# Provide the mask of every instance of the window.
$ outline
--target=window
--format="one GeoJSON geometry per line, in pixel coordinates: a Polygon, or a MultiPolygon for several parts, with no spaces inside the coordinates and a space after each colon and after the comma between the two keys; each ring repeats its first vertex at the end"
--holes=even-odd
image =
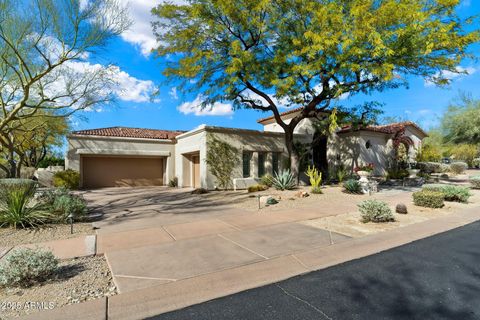
{"type": "Polygon", "coordinates": [[[272,168],[273,174],[274,174],[278,173],[279,169],[279,153],[274,153],[276,152],[272,153],[272,168]]]}
{"type": "Polygon", "coordinates": [[[265,153],[258,153],[258,177],[261,177],[265,175],[265,153]]]}
{"type": "Polygon", "coordinates": [[[250,166],[251,156],[251,152],[243,152],[243,158],[242,156],[243,164],[243,177],[245,178],[250,177],[250,166]]]}

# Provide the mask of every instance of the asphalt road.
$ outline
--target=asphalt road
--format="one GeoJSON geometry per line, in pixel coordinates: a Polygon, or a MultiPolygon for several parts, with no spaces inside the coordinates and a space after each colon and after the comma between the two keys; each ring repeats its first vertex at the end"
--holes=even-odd
{"type": "Polygon", "coordinates": [[[480,319],[480,221],[466,226],[368,257],[352,261],[326,269],[295,277],[278,283],[250,290],[154,317],[154,319],[172,320],[201,319],[209,320],[220,319],[289,319],[314,320],[329,319],[458,319],[480,319]]]}

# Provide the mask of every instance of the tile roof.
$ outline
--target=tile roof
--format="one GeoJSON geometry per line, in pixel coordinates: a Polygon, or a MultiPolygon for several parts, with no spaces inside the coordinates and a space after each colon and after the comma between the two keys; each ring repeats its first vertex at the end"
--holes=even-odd
{"type": "Polygon", "coordinates": [[[378,132],[388,134],[394,134],[400,129],[407,126],[411,126],[415,128],[422,133],[425,137],[429,135],[419,126],[415,123],[411,121],[404,121],[406,122],[390,123],[392,124],[382,125],[369,126],[353,129],[350,125],[342,127],[337,133],[345,133],[355,131],[365,131],[378,132]]]}
{"type": "Polygon", "coordinates": [[[111,127],[107,128],[103,128],[75,131],[71,134],[78,135],[94,136],[115,137],[131,138],[154,139],[163,139],[174,140],[176,136],[178,136],[186,131],[175,131],[152,129],[137,128],[121,127],[111,127]]]}
{"type": "MultiPolygon", "coordinates": [[[[296,108],[280,113],[280,116],[282,116],[294,113],[300,111],[304,109],[304,107],[299,107],[297,108],[296,108]]],[[[268,120],[274,119],[274,116],[271,116],[263,118],[257,120],[257,123],[261,123],[268,120]]],[[[331,112],[327,110],[324,110],[322,112],[327,113],[331,112]]]]}

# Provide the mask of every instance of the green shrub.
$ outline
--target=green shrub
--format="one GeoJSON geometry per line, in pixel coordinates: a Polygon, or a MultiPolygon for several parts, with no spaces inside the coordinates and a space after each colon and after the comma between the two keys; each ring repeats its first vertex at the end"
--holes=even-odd
{"type": "Polygon", "coordinates": [[[80,176],[79,172],[69,169],[68,170],[56,172],[53,177],[53,185],[56,187],[63,187],[68,189],[75,190],[79,188],[80,180],[80,176]]]}
{"type": "Polygon", "coordinates": [[[467,163],[463,162],[455,162],[451,164],[450,165],[450,171],[455,174],[461,174],[467,170],[468,168],[468,167],[467,163]]]}
{"type": "Polygon", "coordinates": [[[56,198],[52,205],[52,210],[55,215],[59,220],[59,222],[65,222],[70,214],[72,214],[75,221],[79,221],[84,219],[87,213],[87,205],[85,200],[81,196],[69,194],[70,195],[62,195],[56,198]]]}
{"type": "Polygon", "coordinates": [[[58,267],[58,261],[50,251],[45,251],[38,249],[23,248],[21,249],[16,249],[6,257],[0,267],[0,285],[7,287],[28,287],[47,280],[54,275],[58,267]]]}
{"type": "Polygon", "coordinates": [[[350,173],[345,168],[341,167],[336,171],[336,176],[338,180],[339,183],[343,183],[343,182],[348,175],[350,173]]]}
{"type": "Polygon", "coordinates": [[[273,185],[273,176],[269,174],[264,174],[260,179],[260,184],[263,185],[270,187],[273,185]]]}
{"type": "Polygon", "coordinates": [[[438,162],[418,162],[417,165],[421,172],[430,174],[433,173],[439,173],[443,172],[442,169],[442,164],[438,162]]]}
{"type": "Polygon", "coordinates": [[[178,179],[179,178],[175,177],[171,179],[168,184],[169,187],[178,187],[178,179]]]}
{"type": "Polygon", "coordinates": [[[362,188],[361,183],[357,180],[353,179],[349,179],[343,183],[344,191],[348,193],[355,194],[361,194],[362,192],[362,188]]]}
{"type": "Polygon", "coordinates": [[[444,205],[444,196],[442,192],[423,190],[413,193],[413,201],[415,205],[423,207],[436,208],[442,208],[444,205]]]}
{"type": "Polygon", "coordinates": [[[26,179],[2,179],[0,182],[0,227],[9,226],[15,228],[37,227],[48,222],[52,219],[52,215],[42,206],[42,203],[35,203],[34,197],[37,187],[36,182],[26,179]]]}
{"type": "Polygon", "coordinates": [[[478,176],[474,176],[470,177],[470,183],[472,188],[475,189],[480,189],[480,175],[476,175],[478,176]]]}
{"type": "Polygon", "coordinates": [[[247,190],[248,190],[249,193],[254,192],[263,191],[268,189],[268,186],[261,184],[257,184],[255,185],[249,186],[247,190]]]}
{"type": "Polygon", "coordinates": [[[287,170],[282,170],[280,173],[276,173],[274,177],[273,178],[272,186],[276,188],[278,190],[290,190],[294,188],[295,188],[296,184],[294,175],[289,171],[291,170],[285,169],[287,170]]]}
{"type": "Polygon", "coordinates": [[[370,222],[387,222],[395,220],[393,214],[392,210],[390,208],[387,203],[381,201],[375,200],[366,200],[357,205],[361,214],[362,220],[363,223],[370,222]]]}
{"type": "Polygon", "coordinates": [[[441,192],[444,196],[444,201],[463,202],[468,202],[468,200],[471,195],[469,188],[467,187],[458,186],[452,185],[433,184],[431,185],[424,185],[422,190],[441,192]]]}
{"type": "Polygon", "coordinates": [[[38,168],[46,168],[50,166],[64,166],[65,164],[65,160],[66,159],[53,156],[48,156],[38,162],[38,168]]]}
{"type": "Polygon", "coordinates": [[[391,168],[387,170],[387,179],[403,179],[409,176],[409,174],[408,170],[399,168],[391,168]]]}

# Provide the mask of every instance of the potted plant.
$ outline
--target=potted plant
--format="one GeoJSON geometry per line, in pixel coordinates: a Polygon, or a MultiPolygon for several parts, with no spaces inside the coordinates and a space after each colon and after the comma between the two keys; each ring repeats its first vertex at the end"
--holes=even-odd
{"type": "Polygon", "coordinates": [[[368,181],[368,177],[370,176],[374,169],[374,165],[373,163],[369,163],[369,164],[358,166],[354,168],[354,172],[359,176],[360,176],[360,181],[368,181]]]}

